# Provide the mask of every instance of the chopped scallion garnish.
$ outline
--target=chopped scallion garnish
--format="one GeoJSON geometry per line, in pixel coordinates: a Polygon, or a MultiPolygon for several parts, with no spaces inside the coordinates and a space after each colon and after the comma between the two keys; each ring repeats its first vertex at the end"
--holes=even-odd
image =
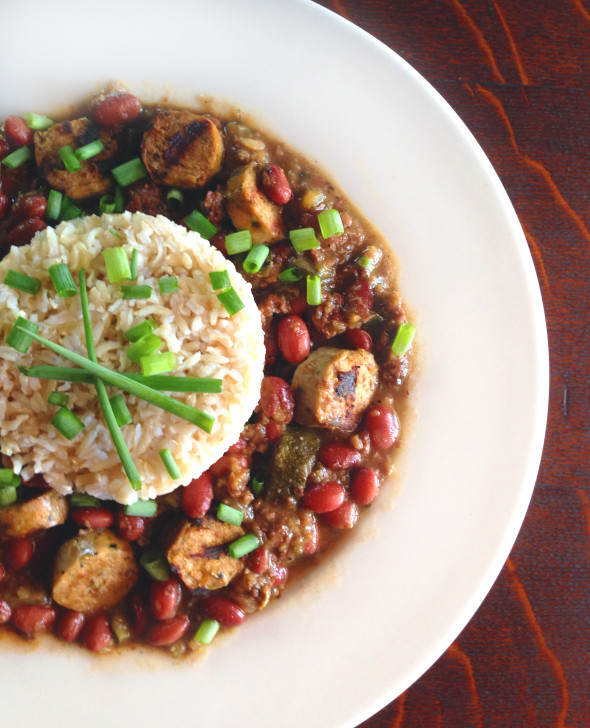
{"type": "Polygon", "coordinates": [[[228,546],[228,552],[231,557],[235,559],[238,559],[256,549],[260,544],[259,539],[254,534],[250,533],[239,538],[228,546]]]}
{"type": "Polygon", "coordinates": [[[125,208],[125,202],[122,188],[117,184],[115,191],[114,198],[116,206],[114,212],[119,213],[123,212],[125,208]]]}
{"type": "Polygon", "coordinates": [[[66,221],[71,220],[84,215],[84,211],[76,205],[73,202],[69,197],[65,196],[62,202],[60,213],[60,219],[66,221]]]}
{"type": "Polygon", "coordinates": [[[229,255],[233,255],[250,250],[252,246],[251,234],[249,230],[242,230],[237,232],[231,233],[225,236],[225,241],[226,249],[229,255]]]}
{"type": "Polygon", "coordinates": [[[216,635],[220,627],[220,623],[213,619],[205,619],[200,625],[193,639],[194,641],[204,645],[210,644],[216,635]]]}
{"type": "Polygon", "coordinates": [[[56,290],[58,296],[62,298],[69,298],[75,296],[77,293],[77,289],[75,283],[69,270],[65,263],[57,263],[51,266],[50,266],[48,271],[56,290]]]}
{"type": "Polygon", "coordinates": [[[80,161],[76,156],[74,151],[71,145],[65,145],[58,150],[58,153],[62,160],[67,171],[74,174],[82,169],[80,161]]]}
{"type": "Polygon", "coordinates": [[[115,229],[113,228],[110,229],[111,234],[118,238],[118,239],[122,240],[124,239],[121,233],[115,229]]]}
{"type": "Polygon", "coordinates": [[[22,317],[18,317],[13,327],[7,336],[6,343],[13,348],[22,353],[27,353],[33,339],[29,334],[36,333],[40,329],[38,325],[22,317]]]}
{"type": "Polygon", "coordinates": [[[130,269],[130,280],[137,280],[138,274],[138,260],[139,252],[137,248],[133,248],[131,256],[130,269]]]}
{"type": "Polygon", "coordinates": [[[181,473],[169,449],[168,448],[160,450],[159,454],[166,469],[168,473],[172,479],[178,479],[181,477],[181,473]]]}
{"type": "Polygon", "coordinates": [[[2,164],[11,169],[17,168],[30,159],[32,155],[32,150],[28,147],[24,146],[15,150],[2,159],[2,164]]]}
{"type": "Polygon", "coordinates": [[[373,262],[368,256],[364,255],[360,257],[359,256],[358,262],[357,260],[358,265],[364,269],[369,270],[373,267],[373,262]]]}
{"type": "Polygon", "coordinates": [[[281,282],[289,283],[294,282],[300,281],[303,277],[303,272],[299,269],[295,267],[291,267],[279,273],[278,278],[281,282]]]}
{"type": "Polygon", "coordinates": [[[251,483],[250,489],[256,497],[260,495],[263,489],[264,485],[264,478],[262,474],[258,473],[253,476],[251,483]]]}
{"type": "Polygon", "coordinates": [[[172,371],[176,368],[176,362],[174,354],[171,352],[167,352],[163,353],[157,353],[141,357],[140,362],[143,376],[150,376],[162,374],[172,371]]]}
{"type": "Polygon", "coordinates": [[[306,251],[312,249],[318,248],[320,245],[313,228],[311,227],[299,229],[289,231],[289,237],[294,249],[298,252],[306,251]]]}
{"type": "Polygon", "coordinates": [[[117,205],[115,199],[112,195],[106,194],[100,197],[99,204],[99,214],[111,214],[115,212],[117,205]]]}
{"type": "Polygon", "coordinates": [[[171,188],[167,194],[167,202],[172,202],[173,201],[182,205],[183,201],[183,193],[181,189],[175,188],[171,188]]]}
{"type": "Polygon", "coordinates": [[[214,271],[209,273],[209,277],[214,290],[225,289],[231,287],[231,282],[227,270],[222,270],[220,271],[214,271]]]}
{"type": "Polygon", "coordinates": [[[64,407],[67,405],[69,399],[69,395],[61,392],[50,392],[48,399],[48,403],[55,406],[64,407]]]}
{"type": "Polygon", "coordinates": [[[139,158],[134,158],[112,169],[112,173],[120,187],[125,187],[149,175],[143,163],[143,161],[139,158]]]}
{"type": "Polygon", "coordinates": [[[0,486],[12,485],[13,481],[14,471],[12,468],[0,468],[0,486]]]}
{"type": "Polygon", "coordinates": [[[133,422],[132,417],[126,404],[123,395],[120,393],[110,398],[110,401],[114,416],[118,426],[122,427],[133,422]]]}
{"type": "Polygon", "coordinates": [[[37,130],[44,130],[50,127],[54,124],[53,120],[46,116],[42,115],[32,112],[31,112],[26,115],[25,120],[27,125],[30,129],[37,130]]]}
{"type": "Polygon", "coordinates": [[[4,283],[10,287],[32,295],[36,294],[40,290],[41,284],[40,280],[18,271],[13,270],[9,270],[6,275],[4,283]]]}
{"type": "Polygon", "coordinates": [[[138,501],[125,507],[124,511],[126,515],[133,516],[147,517],[150,518],[156,515],[158,506],[155,500],[138,500],[138,501]]]}
{"type": "Polygon", "coordinates": [[[401,323],[391,346],[391,351],[394,356],[401,356],[407,353],[410,347],[416,331],[415,326],[408,321],[401,323]]]}
{"type": "Polygon", "coordinates": [[[47,202],[47,208],[46,213],[47,217],[53,220],[57,220],[60,217],[63,199],[63,193],[57,190],[51,189],[48,195],[47,202]]]}
{"type": "Polygon", "coordinates": [[[91,158],[101,153],[104,149],[104,145],[101,140],[97,139],[79,148],[74,152],[76,157],[80,160],[86,160],[91,158]]]}
{"type": "Polygon", "coordinates": [[[344,233],[344,228],[340,214],[337,210],[331,209],[327,209],[319,213],[318,220],[322,236],[327,239],[344,233]]]}
{"type": "Polygon", "coordinates": [[[151,297],[153,290],[151,286],[147,285],[123,285],[120,289],[123,300],[146,299],[151,297]]]}
{"type": "Polygon", "coordinates": [[[167,276],[159,279],[158,282],[159,290],[162,295],[164,295],[176,292],[179,290],[178,278],[175,276],[167,276]]]}
{"type": "Polygon", "coordinates": [[[155,548],[149,548],[144,552],[142,553],[139,560],[144,569],[147,571],[152,578],[158,581],[166,581],[169,577],[169,568],[168,564],[162,556],[157,552],[155,548]]]}
{"type": "Polygon", "coordinates": [[[71,507],[75,508],[96,507],[101,505],[101,501],[97,498],[86,493],[74,492],[69,497],[69,502],[71,507]]]}
{"type": "Polygon", "coordinates": [[[139,362],[141,358],[153,354],[164,345],[162,339],[153,333],[149,333],[133,343],[127,350],[127,356],[130,361],[135,362],[139,362]]]}
{"type": "Polygon", "coordinates": [[[244,515],[241,511],[223,503],[220,503],[217,510],[217,518],[221,521],[237,526],[241,525],[244,515]]]}
{"type": "Polygon", "coordinates": [[[61,407],[51,420],[51,424],[65,437],[69,440],[71,440],[79,434],[85,427],[84,423],[70,410],[65,407],[61,407]]]}
{"type": "Polygon", "coordinates": [[[258,244],[257,245],[253,245],[243,263],[243,267],[246,272],[250,274],[257,274],[268,256],[270,251],[267,245],[258,244]]]}
{"type": "Polygon", "coordinates": [[[117,283],[131,279],[131,274],[130,267],[126,250],[123,247],[105,248],[103,252],[108,278],[113,283],[117,283]]]}
{"type": "Polygon", "coordinates": [[[10,485],[0,486],[0,507],[6,507],[16,502],[17,498],[17,492],[16,487],[10,485]]]}
{"type": "Polygon", "coordinates": [[[124,333],[124,338],[129,341],[134,342],[151,333],[157,328],[156,322],[152,319],[147,319],[124,333]]]}
{"type": "Polygon", "coordinates": [[[203,215],[198,210],[193,210],[190,214],[185,217],[184,222],[188,228],[200,234],[201,237],[208,240],[217,232],[217,228],[203,215]]]}
{"type": "Polygon", "coordinates": [[[322,299],[321,280],[319,276],[311,274],[307,274],[307,285],[306,289],[307,293],[307,301],[308,305],[318,305],[321,303],[322,299]]]}
{"type": "Polygon", "coordinates": [[[244,308],[245,305],[233,287],[229,288],[220,292],[216,295],[229,315],[231,317],[244,308]]]}

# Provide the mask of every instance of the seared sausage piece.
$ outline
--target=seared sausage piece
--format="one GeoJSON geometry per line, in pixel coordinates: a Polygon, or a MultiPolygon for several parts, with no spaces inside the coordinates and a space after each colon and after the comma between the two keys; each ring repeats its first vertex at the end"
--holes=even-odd
{"type": "Polygon", "coordinates": [[[113,183],[113,179],[109,172],[119,162],[119,136],[113,131],[102,128],[87,119],[83,118],[56,124],[44,131],[35,131],[35,154],[37,166],[52,188],[63,191],[73,199],[81,199],[104,194],[109,191],[113,183]],[[81,162],[81,169],[73,173],[67,171],[59,154],[59,148],[69,145],[75,150],[95,140],[101,140],[105,149],[97,155],[81,162]]]}
{"type": "Polygon", "coordinates": [[[68,504],[66,498],[50,490],[30,500],[15,504],[0,510],[0,539],[20,538],[37,531],[47,529],[64,523],[68,514],[68,504]]]}
{"type": "Polygon", "coordinates": [[[244,531],[240,527],[205,517],[198,525],[188,521],[184,521],[168,549],[166,555],[171,566],[190,590],[201,588],[213,590],[225,587],[243,569],[243,562],[226,555],[221,547],[243,535],[244,531]]]}
{"type": "Polygon", "coordinates": [[[204,186],[220,169],[223,156],[223,141],[222,136],[216,125],[210,118],[187,111],[170,110],[161,112],[155,116],[142,141],[142,160],[155,183],[186,188],[195,188],[204,186]]]}
{"type": "Polygon", "coordinates": [[[62,544],[56,556],[53,583],[53,600],[66,608],[82,612],[91,612],[113,607],[129,592],[135,583],[138,575],[138,569],[132,549],[128,542],[120,538],[109,530],[99,531],[81,530],[78,535],[62,544]]]}
{"type": "Polygon", "coordinates": [[[237,168],[228,180],[225,193],[226,209],[235,226],[239,230],[250,230],[253,244],[266,244],[275,242],[285,237],[281,207],[269,199],[258,187],[258,172],[256,164],[252,163],[242,167],[237,168]]]}
{"type": "Polygon", "coordinates": [[[354,430],[374,394],[378,381],[378,367],[372,354],[364,350],[345,350],[332,347],[320,347],[297,367],[291,384],[295,399],[294,419],[301,424],[313,427],[336,428],[347,431],[354,430]]]}

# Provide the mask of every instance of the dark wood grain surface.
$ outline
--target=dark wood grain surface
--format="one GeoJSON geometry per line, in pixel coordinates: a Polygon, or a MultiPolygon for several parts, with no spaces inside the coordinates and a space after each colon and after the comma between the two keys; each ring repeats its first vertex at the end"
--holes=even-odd
{"type": "Polygon", "coordinates": [[[494,587],[466,629],[433,667],[404,694],[364,724],[362,728],[590,728],[590,328],[589,323],[590,279],[590,0],[321,0],[321,4],[370,32],[409,62],[435,87],[464,120],[496,168],[518,214],[534,260],[544,302],[550,345],[551,389],[545,449],[533,498],[517,542],[494,587]]]}

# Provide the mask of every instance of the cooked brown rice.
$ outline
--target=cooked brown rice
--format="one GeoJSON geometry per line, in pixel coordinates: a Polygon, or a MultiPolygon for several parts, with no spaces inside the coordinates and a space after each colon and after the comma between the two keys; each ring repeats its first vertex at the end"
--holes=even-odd
{"type": "Polygon", "coordinates": [[[75,490],[126,503],[167,493],[199,476],[235,442],[258,401],[264,362],[264,346],[260,315],[249,286],[225,257],[204,239],[163,217],[128,212],[118,215],[91,216],[62,223],[38,233],[29,245],[13,248],[0,263],[0,282],[10,268],[40,279],[43,285],[38,295],[29,295],[0,284],[0,338],[3,342],[19,314],[39,324],[39,334],[86,356],[79,295],[69,299],[58,299],[47,270],[55,262],[67,263],[76,281],[79,269],[86,269],[91,317],[98,361],[117,371],[139,371],[126,358],[124,332],[150,316],[159,324],[155,333],[165,342],[161,350],[175,353],[177,375],[223,378],[223,394],[171,394],[177,398],[214,415],[217,421],[211,434],[144,401],[125,395],[134,422],[121,430],[144,483],[141,492],[131,490],[104,422],[93,386],[28,378],[19,372],[18,367],[44,364],[67,365],[61,358],[35,342],[25,356],[4,344],[0,345],[0,447],[3,454],[10,456],[16,472],[21,471],[26,479],[39,472],[54,489],[65,494],[75,490]],[[150,299],[124,301],[117,285],[108,282],[102,250],[119,246],[139,250],[138,284],[150,284],[155,291],[150,299]],[[68,404],[86,425],[78,436],[69,442],[49,423],[57,408],[48,404],[48,395],[55,390],[71,395],[68,404]],[[246,307],[230,319],[211,288],[208,272],[225,269],[246,307]],[[183,476],[172,481],[158,456],[162,448],[169,448],[183,476]],[[178,276],[180,290],[176,294],[160,295],[157,280],[166,275],[178,276]]]}

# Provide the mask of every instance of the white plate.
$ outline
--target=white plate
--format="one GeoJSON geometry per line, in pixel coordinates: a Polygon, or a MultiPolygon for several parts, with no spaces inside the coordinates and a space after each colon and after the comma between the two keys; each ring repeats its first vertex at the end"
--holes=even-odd
{"type": "Polygon", "coordinates": [[[50,108],[76,100],[109,79],[123,79],[138,94],[170,92],[187,100],[200,92],[231,100],[257,115],[260,122],[321,163],[392,242],[401,263],[401,287],[417,321],[423,366],[413,402],[418,414],[413,436],[405,445],[406,464],[401,495],[391,508],[393,488],[368,512],[360,533],[343,552],[279,602],[215,645],[202,662],[179,666],[138,657],[95,659],[81,651],[43,649],[34,654],[0,652],[2,723],[22,728],[119,725],[126,716],[144,728],[180,721],[211,728],[276,726],[298,728],[354,726],[400,694],[434,662],[471,617],[495,579],[512,546],[530,499],[542,450],[548,395],[547,343],[541,297],[527,245],[510,202],[488,160],[461,121],[429,85],[393,52],[355,27],[305,0],[239,0],[142,2],[45,0],[2,5],[0,116],[50,108]]]}

